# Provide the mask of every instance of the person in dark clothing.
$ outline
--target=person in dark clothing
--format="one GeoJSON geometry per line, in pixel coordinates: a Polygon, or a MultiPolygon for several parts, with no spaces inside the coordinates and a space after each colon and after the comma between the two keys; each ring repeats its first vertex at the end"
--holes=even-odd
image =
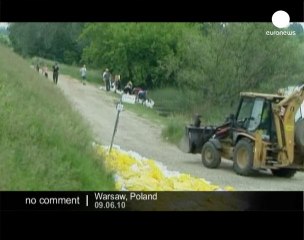
{"type": "Polygon", "coordinates": [[[132,91],[132,94],[138,96],[139,91],[141,91],[143,90],[139,87],[134,87],[132,91]]]}
{"type": "Polygon", "coordinates": [[[103,74],[103,78],[106,84],[106,91],[110,91],[110,86],[111,76],[111,72],[110,74],[109,69],[106,69],[104,73],[103,74]]]}
{"type": "Polygon", "coordinates": [[[147,92],[148,91],[144,90],[140,89],[142,90],[139,90],[137,97],[138,95],[138,100],[142,100],[140,101],[145,102],[147,99],[147,92]]]}
{"type": "Polygon", "coordinates": [[[56,85],[58,81],[59,70],[59,67],[57,63],[55,63],[52,68],[53,68],[53,81],[56,85]]]}

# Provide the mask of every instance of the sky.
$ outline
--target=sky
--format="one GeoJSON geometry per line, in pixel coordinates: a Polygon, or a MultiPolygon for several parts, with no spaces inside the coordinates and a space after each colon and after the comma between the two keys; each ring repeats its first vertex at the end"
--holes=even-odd
{"type": "Polygon", "coordinates": [[[0,27],[7,27],[8,25],[8,23],[4,23],[0,22],[0,27]]]}

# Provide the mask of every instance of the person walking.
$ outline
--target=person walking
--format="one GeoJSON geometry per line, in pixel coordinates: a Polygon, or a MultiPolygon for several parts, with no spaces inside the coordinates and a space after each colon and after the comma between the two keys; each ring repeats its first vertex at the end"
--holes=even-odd
{"type": "Polygon", "coordinates": [[[86,79],[86,76],[87,70],[85,65],[83,65],[83,66],[80,70],[81,75],[82,79],[82,84],[85,85],[86,85],[86,81],[85,83],[86,79]]]}
{"type": "Polygon", "coordinates": [[[118,89],[119,92],[121,90],[120,75],[116,75],[115,78],[114,84],[115,88],[115,93],[118,89]]]}
{"type": "Polygon", "coordinates": [[[59,71],[59,67],[56,61],[55,63],[52,68],[53,68],[53,81],[57,86],[59,71]]]}
{"type": "Polygon", "coordinates": [[[39,63],[36,64],[36,69],[39,74],[39,70],[40,68],[39,63]]]}
{"type": "Polygon", "coordinates": [[[110,85],[111,75],[108,68],[107,68],[103,74],[103,80],[105,81],[106,87],[106,91],[110,91],[110,85]]]}

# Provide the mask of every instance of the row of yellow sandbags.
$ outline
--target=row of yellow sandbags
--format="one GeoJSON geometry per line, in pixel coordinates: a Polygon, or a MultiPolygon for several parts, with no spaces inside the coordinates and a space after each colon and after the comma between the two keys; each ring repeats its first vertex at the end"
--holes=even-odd
{"type": "Polygon", "coordinates": [[[100,145],[95,144],[98,154],[104,156],[106,168],[110,171],[114,172],[116,183],[116,190],[141,191],[210,191],[233,190],[230,186],[222,188],[212,184],[201,178],[192,177],[188,174],[170,171],[162,164],[150,159],[147,159],[132,151],[127,152],[122,150],[117,146],[111,149],[111,153],[108,153],[108,148],[100,145]]]}

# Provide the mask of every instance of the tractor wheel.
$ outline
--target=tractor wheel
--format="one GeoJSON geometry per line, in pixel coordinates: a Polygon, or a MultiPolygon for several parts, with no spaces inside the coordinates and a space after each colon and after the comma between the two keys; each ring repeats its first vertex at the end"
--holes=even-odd
{"type": "Polygon", "coordinates": [[[233,157],[233,162],[234,160],[233,167],[234,171],[239,175],[248,176],[252,175],[255,171],[252,169],[253,165],[254,152],[253,151],[253,145],[250,141],[245,139],[241,139],[237,144],[235,147],[233,157]]]}
{"type": "Polygon", "coordinates": [[[278,177],[291,178],[296,174],[297,170],[295,169],[282,168],[280,169],[271,169],[273,175],[278,177]]]}
{"type": "Polygon", "coordinates": [[[295,143],[300,150],[300,152],[303,156],[304,154],[304,119],[300,119],[296,122],[295,127],[295,143]]]}
{"type": "Polygon", "coordinates": [[[202,162],[205,167],[210,168],[216,168],[220,165],[221,161],[221,157],[219,152],[218,150],[213,143],[209,142],[207,142],[203,145],[202,152],[202,162]]]}

